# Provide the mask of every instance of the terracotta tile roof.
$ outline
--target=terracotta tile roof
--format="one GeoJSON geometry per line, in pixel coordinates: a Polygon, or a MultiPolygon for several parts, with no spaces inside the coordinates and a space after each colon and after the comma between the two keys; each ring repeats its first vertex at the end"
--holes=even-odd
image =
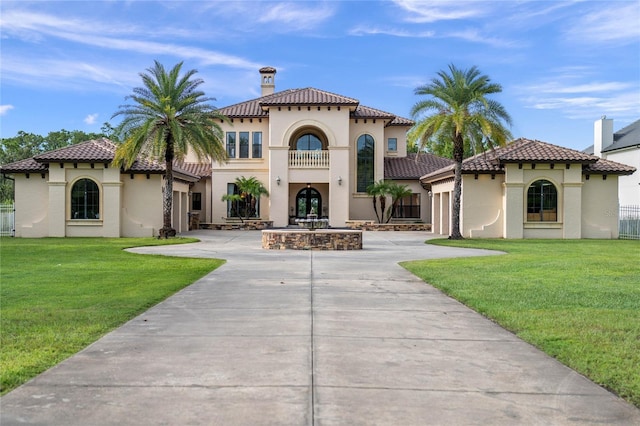
{"type": "Polygon", "coordinates": [[[34,156],[34,160],[42,163],[59,162],[100,162],[107,163],[113,160],[114,154],[116,147],[115,143],[107,139],[103,138],[102,139],[92,140],[50,151],[34,156]]]}
{"type": "Polygon", "coordinates": [[[258,98],[221,108],[217,111],[230,118],[259,118],[268,117],[268,107],[277,106],[347,106],[350,108],[355,108],[351,113],[351,118],[379,118],[392,120],[386,125],[410,126],[414,124],[411,120],[380,110],[360,105],[358,100],[313,88],[306,88],[302,89],[290,89],[268,95],[258,98]]]}
{"type": "MultiPolygon", "coordinates": [[[[31,158],[5,165],[0,168],[3,173],[47,172],[49,163],[65,162],[70,163],[102,163],[109,164],[113,160],[117,146],[115,143],[105,138],[95,140],[91,140],[55,150],[39,154],[31,158]]],[[[147,173],[156,174],[163,173],[165,169],[164,164],[153,160],[142,158],[138,158],[131,167],[124,172],[129,173],[147,173]]],[[[198,178],[201,176],[184,169],[176,162],[173,169],[178,173],[182,174],[186,178],[198,178]]]]}
{"type": "Polygon", "coordinates": [[[174,168],[176,167],[183,171],[191,174],[195,176],[204,177],[211,177],[212,169],[210,163],[202,163],[185,162],[181,163],[175,163],[174,168]]]}
{"type": "Polygon", "coordinates": [[[384,157],[384,175],[385,179],[419,179],[420,177],[453,163],[453,160],[441,157],[428,153],[420,153],[419,155],[413,154],[408,154],[407,157],[384,157]]]}
{"type": "Polygon", "coordinates": [[[412,126],[416,123],[415,122],[409,119],[398,116],[397,116],[387,125],[390,126],[412,126]]]}
{"type": "Polygon", "coordinates": [[[351,98],[328,92],[313,88],[306,88],[302,89],[293,89],[275,93],[269,96],[263,98],[259,103],[263,106],[316,105],[356,106],[360,103],[357,99],[351,98]]]}
{"type": "MultiPolygon", "coordinates": [[[[504,173],[504,164],[511,163],[577,163],[583,165],[583,173],[620,174],[631,174],[636,169],[626,165],[602,159],[586,153],[536,140],[520,138],[502,147],[479,154],[463,160],[462,173],[504,173]]],[[[420,177],[422,181],[430,181],[453,173],[454,164],[420,177]]]]}
{"type": "Polygon", "coordinates": [[[551,162],[574,163],[594,163],[598,158],[583,152],[535,140],[520,138],[508,144],[504,147],[496,149],[497,155],[501,163],[527,162],[532,163],[543,162],[547,163],[551,162]]]}
{"type": "Polygon", "coordinates": [[[584,167],[583,168],[583,174],[609,174],[628,175],[632,174],[637,170],[634,167],[604,159],[599,159],[596,163],[590,164],[584,167]]]}
{"type": "Polygon", "coordinates": [[[0,166],[0,171],[3,173],[18,173],[41,172],[47,172],[48,168],[47,166],[41,163],[36,162],[33,158],[26,159],[4,165],[0,166]]]}

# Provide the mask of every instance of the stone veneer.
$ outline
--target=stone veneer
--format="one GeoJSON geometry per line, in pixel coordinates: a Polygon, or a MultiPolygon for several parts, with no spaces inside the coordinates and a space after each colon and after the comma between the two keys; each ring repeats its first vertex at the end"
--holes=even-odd
{"type": "Polygon", "coordinates": [[[346,221],[346,226],[351,229],[355,229],[369,231],[431,231],[431,224],[425,223],[385,223],[381,224],[373,221],[361,220],[346,221]]]}
{"type": "Polygon", "coordinates": [[[262,249],[282,250],[286,249],[301,250],[358,250],[362,249],[362,231],[358,230],[333,230],[321,229],[312,231],[308,230],[272,229],[262,231],[262,249]]]}
{"type": "Polygon", "coordinates": [[[244,220],[244,222],[237,220],[231,220],[224,223],[202,223],[202,221],[199,225],[200,229],[225,230],[235,230],[239,229],[248,230],[259,230],[268,229],[273,227],[273,221],[259,220],[244,220]]]}

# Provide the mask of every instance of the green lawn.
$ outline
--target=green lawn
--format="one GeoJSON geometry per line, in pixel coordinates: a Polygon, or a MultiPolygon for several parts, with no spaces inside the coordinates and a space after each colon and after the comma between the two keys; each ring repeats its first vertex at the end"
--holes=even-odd
{"type": "Polygon", "coordinates": [[[128,247],[192,242],[196,239],[181,239],[159,240],[150,238],[142,239],[64,238],[24,239],[2,238],[0,242],[0,394],[4,394],[85,347],[103,335],[220,266],[225,261],[213,259],[196,259],[132,254],[122,250],[128,247]]]}
{"type": "Polygon", "coordinates": [[[572,368],[640,407],[640,242],[619,240],[467,240],[459,241],[437,240],[430,243],[451,246],[482,248],[505,251],[506,255],[475,258],[432,260],[405,262],[403,266],[417,276],[498,323],[572,368]]]}

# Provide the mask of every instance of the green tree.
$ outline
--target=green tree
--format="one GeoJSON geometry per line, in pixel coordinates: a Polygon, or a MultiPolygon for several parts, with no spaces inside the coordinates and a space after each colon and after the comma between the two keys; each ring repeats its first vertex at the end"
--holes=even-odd
{"type": "Polygon", "coordinates": [[[238,189],[238,193],[234,194],[226,194],[222,196],[222,201],[231,201],[233,204],[233,210],[244,223],[243,218],[248,219],[253,216],[257,216],[257,203],[261,196],[268,196],[269,194],[267,189],[257,178],[253,177],[246,178],[242,176],[237,178],[234,183],[238,189]]]}
{"type": "Polygon", "coordinates": [[[505,145],[512,136],[506,125],[511,125],[511,117],[500,103],[487,97],[502,91],[501,85],[491,82],[488,76],[484,75],[474,66],[466,70],[459,69],[450,64],[448,72],[440,70],[430,83],[417,87],[415,94],[428,97],[416,103],[412,109],[412,116],[416,119],[416,123],[407,136],[410,142],[416,142],[422,147],[427,146],[429,141],[442,142],[449,141],[452,145],[452,157],[455,162],[455,169],[452,217],[452,230],[449,239],[463,239],[460,229],[460,206],[462,186],[462,163],[465,151],[465,144],[482,149],[505,145]]]}
{"type": "Polygon", "coordinates": [[[121,142],[116,151],[114,165],[129,169],[141,154],[164,162],[165,167],[164,180],[163,217],[163,226],[158,236],[165,238],[176,235],[172,225],[173,185],[173,162],[184,158],[187,152],[193,152],[200,160],[209,159],[223,162],[227,158],[223,143],[223,132],[218,121],[229,121],[217,109],[207,103],[215,99],[206,97],[198,87],[203,83],[202,79],[192,78],[197,71],[192,69],[181,76],[182,61],[168,71],[156,60],[154,66],[145,73],[140,73],[144,86],[133,89],[134,94],[127,97],[134,104],[124,105],[111,117],[123,116],[123,121],[115,128],[121,142]]]}
{"type": "Polygon", "coordinates": [[[412,191],[409,187],[405,185],[401,185],[395,182],[389,181],[386,188],[387,194],[391,197],[392,203],[387,212],[387,216],[386,223],[389,223],[392,217],[393,213],[396,209],[399,202],[402,198],[412,195],[412,191]]]}

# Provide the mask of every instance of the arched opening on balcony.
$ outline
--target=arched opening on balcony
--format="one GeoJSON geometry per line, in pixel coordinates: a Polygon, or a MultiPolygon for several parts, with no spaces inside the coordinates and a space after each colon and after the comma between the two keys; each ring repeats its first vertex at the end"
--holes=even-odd
{"type": "Polygon", "coordinates": [[[289,142],[289,166],[297,168],[328,168],[329,164],[328,145],[328,140],[324,132],[315,127],[309,126],[304,126],[294,132],[289,142]]]}

